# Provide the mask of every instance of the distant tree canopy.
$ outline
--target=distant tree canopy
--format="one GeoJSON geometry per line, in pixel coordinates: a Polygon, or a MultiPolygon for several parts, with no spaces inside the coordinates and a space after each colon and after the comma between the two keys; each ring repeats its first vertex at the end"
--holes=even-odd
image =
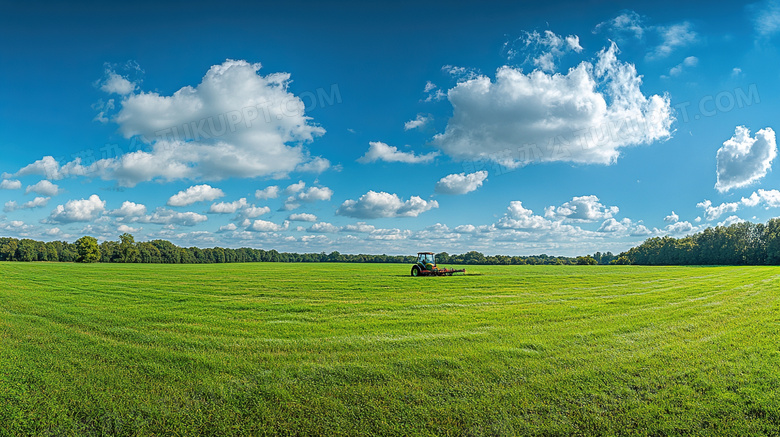
{"type": "Polygon", "coordinates": [[[772,219],[766,224],[744,222],[733,224],[727,227],[721,226],[706,229],[699,233],[681,238],[663,237],[650,238],[640,245],[622,253],[613,263],[618,264],[663,265],[780,265],[780,219],[772,219]]]}
{"type": "MultiPolygon", "coordinates": [[[[61,241],[43,242],[26,239],[0,238],[0,261],[42,261],[124,263],[155,263],[178,264],[210,263],[261,262],[337,262],[360,263],[413,263],[416,259],[416,255],[398,255],[342,254],[336,251],[329,253],[281,253],[275,250],[244,248],[235,249],[218,247],[201,249],[197,247],[181,248],[166,240],[154,240],[147,242],[136,242],[132,234],[124,233],[119,237],[119,241],[105,241],[99,244],[95,238],[87,236],[80,238],[73,244],[61,241]]],[[[485,255],[475,250],[463,254],[453,255],[443,252],[436,255],[438,264],[497,265],[568,265],[577,263],[574,258],[549,256],[545,254],[534,256],[523,256],[485,255]]],[[[602,254],[598,251],[592,258],[603,264],[609,263],[614,257],[611,253],[602,254]]]]}

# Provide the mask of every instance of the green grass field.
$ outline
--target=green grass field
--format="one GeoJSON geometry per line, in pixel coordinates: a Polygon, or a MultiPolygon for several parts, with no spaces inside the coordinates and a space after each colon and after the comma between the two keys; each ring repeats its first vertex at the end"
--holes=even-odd
{"type": "Polygon", "coordinates": [[[469,267],[469,276],[411,279],[407,265],[290,264],[148,265],[0,263],[0,435],[595,435],[776,435],[780,434],[780,267],[635,267],[565,266],[469,267]]]}

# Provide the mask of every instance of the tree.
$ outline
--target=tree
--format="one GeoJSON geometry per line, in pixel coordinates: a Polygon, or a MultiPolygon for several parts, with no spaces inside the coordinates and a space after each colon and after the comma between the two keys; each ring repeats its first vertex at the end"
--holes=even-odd
{"type": "Polygon", "coordinates": [[[87,263],[98,262],[101,258],[101,256],[97,241],[94,237],[85,236],[78,239],[75,244],[76,244],[78,256],[77,259],[78,262],[87,263]]]}
{"type": "Polygon", "coordinates": [[[133,263],[137,261],[139,257],[139,251],[135,244],[134,238],[131,234],[127,233],[123,233],[120,237],[119,254],[119,258],[120,262],[127,263],[133,263]]]}
{"type": "Polygon", "coordinates": [[[589,255],[585,256],[577,256],[576,261],[577,265],[595,265],[599,263],[596,259],[589,255]]]}

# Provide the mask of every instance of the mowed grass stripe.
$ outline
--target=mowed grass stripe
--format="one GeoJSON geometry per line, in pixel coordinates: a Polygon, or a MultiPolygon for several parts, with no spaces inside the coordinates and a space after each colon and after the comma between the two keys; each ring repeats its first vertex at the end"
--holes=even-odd
{"type": "Polygon", "coordinates": [[[765,267],[468,266],[469,276],[410,279],[406,265],[344,264],[101,265],[0,263],[0,361],[0,435],[176,435],[180,434],[267,435],[591,435],[778,435],[779,424],[780,351],[778,345],[780,268],[765,267]]]}

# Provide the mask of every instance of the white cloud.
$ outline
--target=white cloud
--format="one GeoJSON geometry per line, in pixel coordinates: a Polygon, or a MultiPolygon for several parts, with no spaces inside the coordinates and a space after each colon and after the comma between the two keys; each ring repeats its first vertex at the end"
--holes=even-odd
{"type": "Polygon", "coordinates": [[[24,203],[20,205],[15,201],[10,201],[5,203],[4,208],[4,212],[12,212],[16,210],[25,209],[31,209],[41,207],[45,207],[50,199],[50,197],[36,197],[32,200],[24,203]]]}
{"type": "Polygon", "coordinates": [[[260,190],[256,190],[255,195],[256,199],[270,199],[278,197],[280,190],[278,186],[270,186],[260,190]]]}
{"type": "Polygon", "coordinates": [[[445,98],[447,94],[443,90],[439,89],[437,85],[428,80],[424,88],[424,93],[427,94],[426,98],[422,101],[426,102],[439,101],[445,98]]]}
{"type": "Polygon", "coordinates": [[[288,218],[289,221],[296,221],[313,222],[317,221],[317,216],[313,214],[305,213],[298,213],[294,214],[291,214],[288,218]]]}
{"type": "Polygon", "coordinates": [[[157,208],[152,215],[146,217],[142,220],[145,222],[157,224],[170,225],[193,226],[197,224],[208,220],[207,216],[193,212],[179,212],[163,208],[157,208]]]}
{"type": "Polygon", "coordinates": [[[557,208],[553,206],[546,208],[545,212],[545,216],[552,219],[567,220],[574,222],[590,222],[610,218],[619,212],[619,208],[615,206],[606,207],[605,205],[601,204],[598,197],[594,195],[574,197],[557,208]]]}
{"type": "Polygon", "coordinates": [[[671,223],[675,223],[679,221],[679,215],[677,215],[673,210],[670,215],[669,215],[664,218],[664,222],[671,223]]]}
{"type": "Polygon", "coordinates": [[[735,212],[739,209],[739,204],[735,202],[729,203],[722,203],[718,206],[714,206],[710,200],[706,200],[699,203],[695,206],[704,210],[704,218],[708,221],[717,220],[722,214],[735,212]]]}
{"type": "Polygon", "coordinates": [[[487,178],[488,172],[483,170],[468,174],[463,173],[457,174],[451,174],[442,178],[436,184],[435,189],[436,193],[457,195],[460,194],[465,194],[474,191],[480,187],[487,178]]]}
{"type": "MultiPolygon", "coordinates": [[[[557,61],[569,52],[581,53],[583,49],[580,44],[578,35],[570,35],[566,37],[560,36],[549,30],[545,30],[542,34],[536,31],[530,32],[525,32],[524,36],[510,44],[506,44],[506,51],[509,59],[513,59],[521,52],[526,53],[526,57],[525,62],[533,65],[537,68],[545,72],[551,73],[555,71],[557,61]]],[[[478,75],[473,75],[467,79],[474,79],[478,75]]]]}
{"type": "Polygon", "coordinates": [[[37,183],[33,185],[28,186],[25,191],[25,194],[28,194],[32,192],[43,195],[48,196],[54,196],[60,193],[59,187],[47,180],[42,180],[37,183]]]}
{"type": "Polygon", "coordinates": [[[312,203],[318,201],[326,201],[331,199],[333,192],[329,187],[311,187],[301,192],[296,195],[288,197],[281,210],[288,211],[300,207],[301,202],[306,203],[312,203]]]}
{"type": "Polygon", "coordinates": [[[647,59],[653,59],[668,57],[675,49],[689,45],[697,40],[698,36],[696,32],[692,30],[693,25],[687,21],[682,23],[666,26],[657,26],[653,29],[656,29],[662,42],[652,52],[647,54],[647,59]]]}
{"type": "Polygon", "coordinates": [[[741,199],[741,203],[748,207],[753,207],[758,205],[763,202],[764,206],[767,208],[773,208],[780,207],[780,191],[776,190],[777,189],[769,190],[759,189],[758,191],[751,194],[750,197],[741,199]]]}
{"type": "Polygon", "coordinates": [[[22,183],[18,180],[10,180],[4,179],[0,184],[0,189],[4,189],[11,190],[19,189],[22,187],[22,183]]]}
{"type": "Polygon", "coordinates": [[[106,70],[106,77],[100,82],[100,89],[105,92],[111,94],[118,94],[124,96],[130,94],[136,90],[137,85],[133,82],[111,70],[106,70]]]}
{"type": "Polygon", "coordinates": [[[454,111],[444,133],[435,136],[432,142],[450,156],[461,160],[488,159],[513,168],[534,161],[560,161],[584,163],[610,164],[616,161],[622,147],[645,144],[669,138],[673,117],[668,96],[654,95],[647,97],[640,91],[641,79],[634,66],[617,60],[617,46],[613,44],[599,52],[596,65],[584,61],[566,74],[547,74],[538,70],[525,75],[521,70],[506,66],[499,68],[494,82],[484,76],[460,83],[448,93],[454,111]]]}
{"type": "Polygon", "coordinates": [[[61,234],[61,232],[60,228],[54,227],[45,231],[45,234],[51,236],[56,236],[61,234]]]}
{"type": "Polygon", "coordinates": [[[780,3],[773,0],[769,0],[751,5],[752,12],[754,13],[753,21],[754,27],[759,36],[763,38],[769,37],[776,33],[780,30],[780,3]]]}
{"type": "Polygon", "coordinates": [[[412,152],[401,152],[396,147],[380,142],[369,142],[370,146],[366,154],[357,160],[359,163],[368,163],[378,161],[408,163],[410,164],[431,162],[439,153],[435,151],[426,154],[416,155],[412,152]]]}
{"type": "Polygon", "coordinates": [[[682,221],[667,225],[660,233],[668,235],[686,235],[691,234],[699,230],[699,229],[687,221],[682,221]]]}
{"type": "Polygon", "coordinates": [[[396,194],[392,194],[385,192],[379,192],[369,191],[357,200],[348,200],[343,202],[335,214],[357,218],[405,217],[416,217],[421,213],[429,210],[433,208],[438,208],[438,202],[434,200],[426,201],[417,196],[412,196],[408,201],[402,201],[396,194]]]}
{"type": "Polygon", "coordinates": [[[218,232],[227,232],[234,231],[238,229],[237,225],[233,223],[230,223],[230,224],[222,226],[219,228],[218,232]]]}
{"type": "Polygon", "coordinates": [[[628,231],[631,227],[632,223],[630,219],[626,218],[620,221],[619,221],[614,218],[608,218],[601,224],[597,231],[597,232],[608,233],[624,233],[628,231]]]}
{"type": "Polygon", "coordinates": [[[285,188],[284,193],[287,194],[291,194],[296,193],[304,189],[306,185],[305,181],[300,181],[297,183],[292,184],[285,188]]]}
{"type": "Polygon", "coordinates": [[[330,223],[324,222],[320,222],[314,224],[306,230],[307,232],[318,233],[334,233],[339,232],[340,228],[330,223]]]}
{"type": "Polygon", "coordinates": [[[745,222],[745,220],[735,215],[733,215],[728,217],[723,221],[718,223],[718,226],[726,226],[726,227],[731,225],[734,224],[745,222]]]}
{"type": "Polygon", "coordinates": [[[593,31],[594,34],[605,30],[609,31],[618,38],[623,34],[629,33],[633,38],[642,39],[645,33],[645,27],[642,18],[634,11],[625,11],[616,17],[598,24],[593,31]]]}
{"type": "Polygon", "coordinates": [[[121,207],[118,209],[110,211],[108,214],[112,216],[123,217],[140,217],[146,214],[147,210],[146,206],[142,204],[138,204],[133,202],[128,201],[124,201],[121,207]]]}
{"type": "Polygon", "coordinates": [[[68,201],[65,205],[58,205],[52,212],[48,220],[50,223],[59,223],[82,222],[91,221],[98,217],[105,209],[105,201],[101,200],[99,196],[93,194],[88,199],[72,200],[68,201]]]}
{"type": "Polygon", "coordinates": [[[133,233],[138,232],[144,228],[136,228],[123,224],[122,224],[117,227],[118,232],[125,233],[133,233]]]}
{"type": "Polygon", "coordinates": [[[685,67],[694,67],[698,65],[698,58],[693,56],[687,56],[681,63],[674,67],[669,70],[669,75],[673,77],[679,76],[683,71],[685,67]]]}
{"type": "Polygon", "coordinates": [[[288,229],[289,225],[289,221],[286,221],[281,225],[269,221],[261,220],[256,220],[246,229],[249,230],[259,232],[277,232],[288,229]]]}
{"type": "Polygon", "coordinates": [[[211,201],[225,195],[222,189],[214,188],[206,184],[189,187],[187,190],[181,191],[170,198],[167,203],[168,206],[185,206],[202,201],[211,201]]]}
{"type": "Polygon", "coordinates": [[[262,66],[244,61],[228,60],[221,64],[212,66],[196,87],[186,86],[169,96],[153,92],[130,93],[121,100],[121,109],[111,120],[119,125],[119,130],[126,138],[137,137],[149,148],[113,158],[103,159],[84,167],[78,158],[62,167],[52,158],[47,163],[37,162],[24,168],[19,174],[35,172],[47,175],[48,179],[88,175],[118,181],[121,186],[133,186],[142,181],[190,179],[220,180],[225,178],[282,177],[293,171],[321,171],[330,164],[325,159],[310,156],[305,144],[325,133],[324,129],[311,123],[310,117],[305,116],[306,105],[303,100],[288,91],[291,76],[287,73],[257,74],[262,66]]]}
{"type": "Polygon", "coordinates": [[[543,217],[533,214],[532,210],[524,208],[521,201],[511,201],[506,213],[501,217],[496,225],[498,228],[507,229],[530,230],[535,230],[550,229],[553,223],[543,217]]]}
{"type": "Polygon", "coordinates": [[[362,233],[370,233],[376,230],[375,226],[367,224],[364,222],[356,222],[358,223],[345,225],[342,229],[343,232],[362,233]]]}
{"type": "Polygon", "coordinates": [[[234,213],[240,209],[248,207],[249,205],[246,198],[240,198],[239,200],[232,202],[225,202],[215,203],[210,206],[209,212],[213,213],[226,214],[234,213]]]}
{"type": "Polygon", "coordinates": [[[771,164],[777,153],[775,132],[770,128],[759,130],[754,137],[750,137],[750,132],[745,126],[737,126],[731,139],[725,141],[717,153],[717,182],[715,187],[718,191],[723,192],[733,189],[747,186],[764,177],[771,168],[771,164]]]}
{"type": "Polygon", "coordinates": [[[270,212],[270,208],[266,206],[261,207],[257,207],[253,205],[251,205],[239,211],[241,216],[249,218],[254,218],[266,214],[270,212]]]}
{"type": "Polygon", "coordinates": [[[404,130],[410,130],[423,127],[430,122],[432,116],[423,114],[418,114],[416,118],[412,120],[407,121],[404,125],[404,130]]]}

